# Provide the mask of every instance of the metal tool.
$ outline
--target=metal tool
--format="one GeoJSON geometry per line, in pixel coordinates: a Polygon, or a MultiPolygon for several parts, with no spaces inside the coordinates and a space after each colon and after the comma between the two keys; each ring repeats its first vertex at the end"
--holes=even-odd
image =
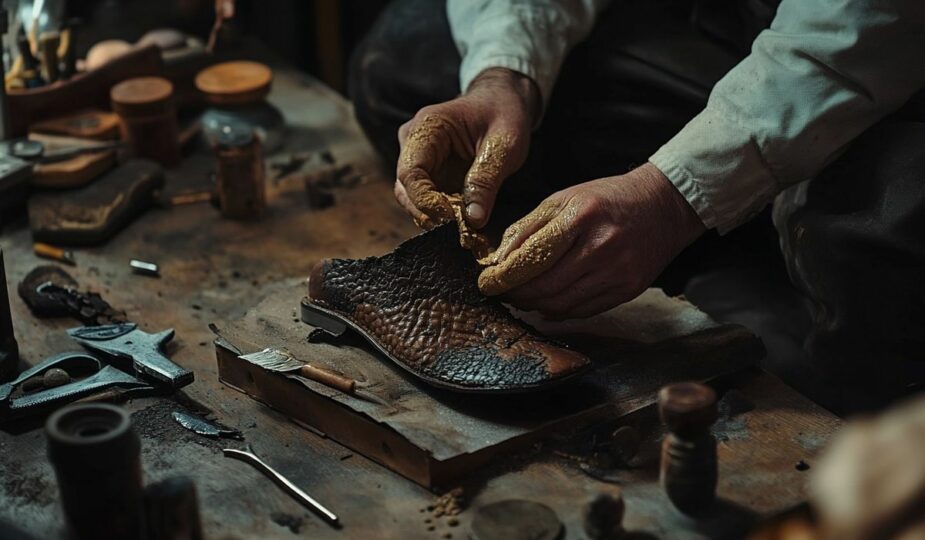
{"type": "MultiPolygon", "coordinates": [[[[64,161],[84,154],[100,152],[118,149],[125,144],[120,141],[85,141],[64,137],[55,137],[57,143],[49,144],[38,140],[26,139],[18,139],[7,142],[4,149],[5,154],[34,163],[46,164],[64,161]]],[[[46,134],[45,138],[51,138],[46,134]]]]}
{"type": "Polygon", "coordinates": [[[159,266],[154,263],[133,259],[131,259],[129,265],[134,273],[154,277],[159,277],[159,266]]]}
{"type": "Polygon", "coordinates": [[[325,369],[313,366],[297,359],[288,353],[277,349],[266,348],[261,351],[241,356],[241,358],[270,371],[297,374],[335,389],[348,394],[354,393],[358,382],[344,375],[325,369]]]}
{"type": "Polygon", "coordinates": [[[80,327],[69,329],[68,334],[79,343],[91,351],[102,353],[116,359],[131,360],[134,372],[143,377],[151,379],[177,389],[194,381],[194,373],[178,365],[163,354],[163,346],[174,337],[175,329],[169,329],[153,334],[141,331],[134,322],[93,327],[80,327]]]}
{"type": "Polygon", "coordinates": [[[2,247],[0,250],[0,382],[8,380],[15,376],[19,359],[18,352],[18,345],[14,333],[8,290],[6,281],[2,247]]]}
{"type": "Polygon", "coordinates": [[[50,245],[45,243],[38,242],[33,244],[33,250],[35,254],[40,257],[71,265],[76,265],[76,261],[73,252],[59,247],[50,245]]]}
{"type": "Polygon", "coordinates": [[[183,427],[193,432],[207,437],[216,438],[222,437],[243,440],[243,435],[240,431],[218,425],[191,414],[179,411],[174,411],[172,415],[175,421],[183,427]]]}
{"type": "Polygon", "coordinates": [[[14,380],[0,386],[0,422],[35,414],[110,390],[117,389],[123,395],[134,395],[155,390],[153,386],[112,366],[104,365],[94,356],[79,352],[69,352],[60,354],[45,360],[23,372],[14,380]],[[28,381],[44,374],[52,369],[61,369],[70,376],[70,382],[55,387],[29,393],[24,392],[24,384],[28,381]]]}
{"type": "Polygon", "coordinates": [[[27,274],[19,284],[18,291],[20,296],[35,316],[42,318],[47,317],[71,317],[87,325],[112,324],[125,322],[125,313],[116,310],[97,293],[79,291],[77,282],[66,272],[57,265],[44,265],[35,268],[27,274]]]}
{"type": "Polygon", "coordinates": [[[252,448],[248,445],[247,450],[227,449],[222,450],[225,457],[239,460],[248,463],[270,478],[275,483],[294,498],[326,520],[330,524],[335,527],[340,527],[339,519],[336,515],[307,494],[282,475],[276,471],[254,454],[252,448]]]}

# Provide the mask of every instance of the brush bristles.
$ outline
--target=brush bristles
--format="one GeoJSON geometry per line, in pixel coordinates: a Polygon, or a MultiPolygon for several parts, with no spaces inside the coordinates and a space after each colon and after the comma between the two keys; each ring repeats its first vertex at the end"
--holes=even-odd
{"type": "Polygon", "coordinates": [[[270,371],[282,372],[299,370],[304,364],[296,359],[289,353],[275,349],[267,348],[261,351],[241,356],[239,357],[270,371]]]}

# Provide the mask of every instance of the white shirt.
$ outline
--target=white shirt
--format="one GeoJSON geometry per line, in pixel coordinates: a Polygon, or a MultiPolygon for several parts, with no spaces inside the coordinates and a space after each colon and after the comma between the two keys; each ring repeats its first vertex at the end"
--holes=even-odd
{"type": "MultiPolygon", "coordinates": [[[[783,0],[771,25],[756,38],[751,53],[714,86],[705,109],[649,159],[680,191],[707,227],[726,232],[759,212],[775,195],[787,187],[813,177],[868,127],[903,105],[914,92],[925,87],[925,0],[783,0]]],[[[608,0],[446,0],[452,34],[462,56],[460,80],[462,90],[484,69],[503,66],[534,79],[545,101],[550,94],[563,60],[573,45],[585,38],[608,0]]]]}

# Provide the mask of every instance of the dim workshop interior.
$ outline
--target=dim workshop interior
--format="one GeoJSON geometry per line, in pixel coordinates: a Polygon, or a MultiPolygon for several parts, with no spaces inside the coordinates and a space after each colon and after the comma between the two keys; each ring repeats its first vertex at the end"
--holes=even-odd
{"type": "Polygon", "coordinates": [[[904,0],[3,0],[0,11],[4,79],[0,99],[0,539],[470,539],[474,540],[637,539],[870,540],[925,538],[925,316],[925,189],[925,3],[904,0]]]}

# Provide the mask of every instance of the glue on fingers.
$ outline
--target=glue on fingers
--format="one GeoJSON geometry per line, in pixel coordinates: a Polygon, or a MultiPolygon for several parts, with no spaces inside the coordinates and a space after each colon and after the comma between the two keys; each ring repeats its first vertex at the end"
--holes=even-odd
{"type": "MultiPolygon", "coordinates": [[[[526,283],[553,267],[575,242],[577,234],[571,224],[574,219],[574,209],[567,203],[557,214],[534,233],[528,236],[519,247],[514,248],[509,254],[495,264],[484,269],[479,277],[478,284],[481,291],[490,296],[501,294],[526,283]]],[[[530,222],[524,227],[531,227],[530,222]]],[[[537,212],[538,217],[543,212],[537,212]]]]}

